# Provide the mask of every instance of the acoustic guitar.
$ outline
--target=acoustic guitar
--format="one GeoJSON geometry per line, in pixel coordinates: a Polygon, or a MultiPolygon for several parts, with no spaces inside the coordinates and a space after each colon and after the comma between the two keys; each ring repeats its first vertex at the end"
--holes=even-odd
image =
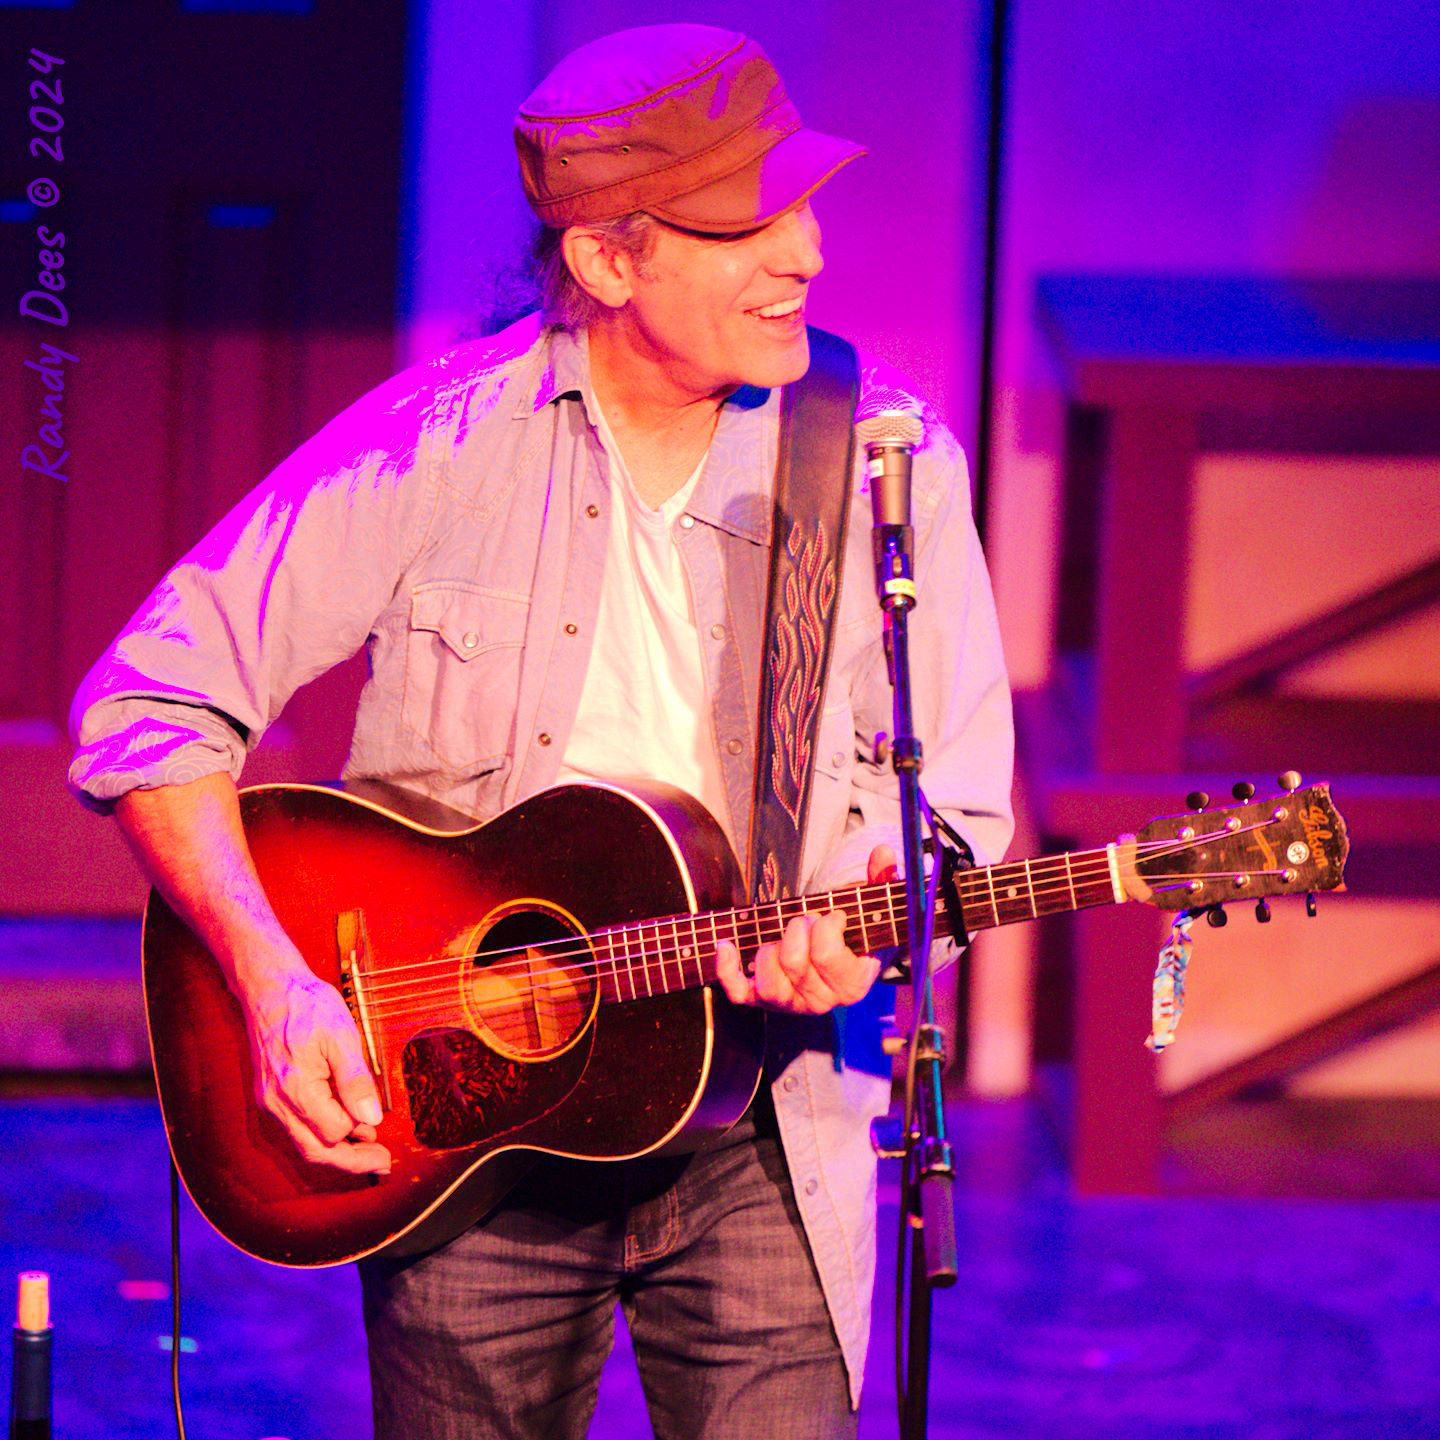
{"type": "MultiPolygon", "coordinates": [[[[866,954],[907,942],[903,883],[868,884],[756,906],[746,905],[739,869],[722,830],[694,799],[663,786],[568,785],[539,794],[484,824],[386,785],[316,786],[278,784],[241,791],[243,823],[261,879],[282,924],[316,974],[341,990],[358,1027],[385,1113],[377,1134],[394,1158],[388,1177],[358,1176],[304,1161],[278,1121],[256,1105],[246,1023],[214,959],[155,891],[143,925],[145,999],[159,1097],[176,1165],[199,1210],[234,1245],[264,1260],[294,1266],[332,1265],[373,1253],[413,1253],[448,1240],[486,1212],[537,1152],[603,1161],[698,1147],[739,1119],[761,1081],[764,1012],[730,1005],[715,985],[714,949],[724,939],[751,953],[798,914],[840,908],[848,915],[847,944],[866,954]]],[[[942,889],[937,930],[962,933],[1131,899],[1171,910],[1340,887],[1348,848],[1345,825],[1323,784],[1264,800],[1163,818],[1103,848],[958,871],[942,889]]]]}

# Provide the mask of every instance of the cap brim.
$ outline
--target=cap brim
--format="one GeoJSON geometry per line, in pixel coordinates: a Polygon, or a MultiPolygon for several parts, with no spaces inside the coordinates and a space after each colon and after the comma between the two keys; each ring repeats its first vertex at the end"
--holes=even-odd
{"type": "Polygon", "coordinates": [[[733,173],[686,193],[643,207],[650,213],[677,226],[706,233],[724,234],[758,228],[803,202],[851,161],[867,153],[864,146],[819,132],[802,128],[792,132],[751,163],[733,173]]]}

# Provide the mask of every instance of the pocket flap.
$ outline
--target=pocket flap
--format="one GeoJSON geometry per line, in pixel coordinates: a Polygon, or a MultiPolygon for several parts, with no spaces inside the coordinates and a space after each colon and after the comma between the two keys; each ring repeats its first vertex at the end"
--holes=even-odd
{"type": "Polygon", "coordinates": [[[497,648],[523,645],[529,606],[528,598],[478,586],[453,583],[428,583],[412,590],[411,629],[435,632],[459,659],[468,660],[497,648]]]}

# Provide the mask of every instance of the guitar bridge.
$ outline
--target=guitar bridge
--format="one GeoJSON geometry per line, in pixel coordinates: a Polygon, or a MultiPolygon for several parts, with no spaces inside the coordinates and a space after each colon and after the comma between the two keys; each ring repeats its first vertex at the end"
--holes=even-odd
{"type": "Polygon", "coordinates": [[[341,911],[337,919],[337,939],[340,967],[340,991],[359,1030],[371,1071],[378,1079],[383,1107],[387,1112],[393,1109],[388,1070],[383,1049],[383,1038],[373,1026],[367,994],[368,977],[365,966],[369,958],[369,939],[363,909],[341,911]]]}

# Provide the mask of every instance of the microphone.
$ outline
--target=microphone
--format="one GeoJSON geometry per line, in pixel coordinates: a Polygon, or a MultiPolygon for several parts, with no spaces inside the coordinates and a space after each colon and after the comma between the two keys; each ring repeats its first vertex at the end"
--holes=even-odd
{"type": "Polygon", "coordinates": [[[856,435],[867,451],[866,472],[870,483],[874,530],[873,540],[877,587],[881,605],[886,609],[914,606],[916,594],[911,572],[913,533],[911,525],[911,454],[923,435],[923,423],[914,398],[901,390],[881,388],[868,393],[856,409],[856,435]]]}

